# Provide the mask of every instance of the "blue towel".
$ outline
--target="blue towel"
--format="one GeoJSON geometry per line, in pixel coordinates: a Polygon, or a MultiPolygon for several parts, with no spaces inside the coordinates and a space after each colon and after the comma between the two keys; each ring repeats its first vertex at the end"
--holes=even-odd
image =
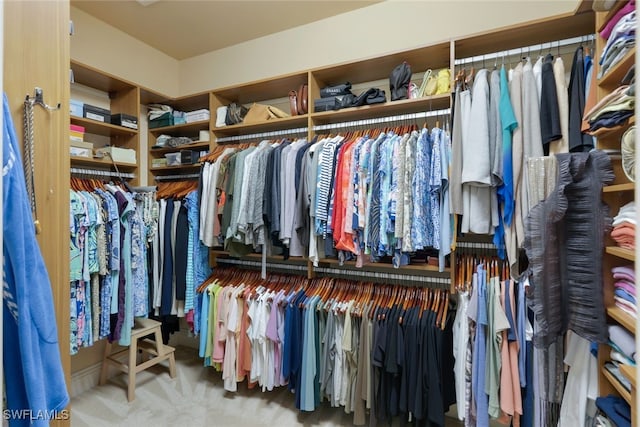
{"type": "Polygon", "coordinates": [[[3,143],[3,206],[4,296],[3,318],[4,374],[9,422],[10,426],[49,426],[49,419],[66,407],[69,401],[60,357],[56,321],[50,280],[36,238],[27,194],[19,148],[7,98],[5,93],[3,103],[4,124],[3,143]]]}

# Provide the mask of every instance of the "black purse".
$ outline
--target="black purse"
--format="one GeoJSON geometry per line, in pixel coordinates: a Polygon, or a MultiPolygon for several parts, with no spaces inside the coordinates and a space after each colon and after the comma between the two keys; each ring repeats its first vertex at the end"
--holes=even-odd
{"type": "Polygon", "coordinates": [[[410,81],[412,74],[410,65],[406,61],[395,67],[390,76],[391,101],[403,99],[408,99],[408,90],[410,81]]]}
{"type": "Polygon", "coordinates": [[[232,103],[228,106],[226,115],[225,120],[226,125],[232,125],[237,124],[242,122],[248,111],[248,109],[240,104],[232,103]]]}
{"type": "Polygon", "coordinates": [[[347,82],[342,84],[333,86],[329,86],[325,87],[320,90],[320,94],[321,98],[326,98],[331,97],[351,94],[351,88],[352,86],[350,82],[347,82]]]}

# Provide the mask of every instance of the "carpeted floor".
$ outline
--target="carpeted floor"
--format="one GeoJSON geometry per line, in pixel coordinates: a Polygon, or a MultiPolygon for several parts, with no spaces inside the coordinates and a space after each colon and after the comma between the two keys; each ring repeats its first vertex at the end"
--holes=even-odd
{"type": "MultiPolygon", "coordinates": [[[[223,427],[268,426],[272,427],[305,426],[352,426],[353,414],[345,414],[343,408],[331,408],[326,401],[313,413],[302,413],[295,408],[294,396],[284,387],[263,393],[256,389],[248,390],[245,383],[239,384],[237,393],[224,392],[221,374],[210,368],[204,368],[196,350],[180,346],[176,350],[177,378],[171,379],[165,366],[156,366],[137,374],[136,400],[130,403],[126,399],[126,375],[122,374],[115,376],[105,386],[98,386],[80,396],[73,399],[71,403],[72,412],[71,425],[75,427],[126,426],[183,426],[187,427],[206,426],[223,427]]],[[[447,427],[461,426],[456,419],[447,418],[447,427]]]]}

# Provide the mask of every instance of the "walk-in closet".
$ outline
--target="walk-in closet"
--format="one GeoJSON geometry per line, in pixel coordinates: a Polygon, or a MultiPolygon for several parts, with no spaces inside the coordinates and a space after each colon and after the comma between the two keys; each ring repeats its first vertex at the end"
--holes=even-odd
{"type": "Polygon", "coordinates": [[[638,426],[635,249],[635,114],[635,1],[364,1],[324,2],[128,0],[124,1],[55,0],[3,2],[3,421],[6,426],[267,425],[367,426],[563,427],[638,426]]]}

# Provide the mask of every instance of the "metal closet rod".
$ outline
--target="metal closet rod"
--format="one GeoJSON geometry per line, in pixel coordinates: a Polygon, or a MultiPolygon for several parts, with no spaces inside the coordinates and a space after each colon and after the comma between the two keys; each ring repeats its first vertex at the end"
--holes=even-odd
{"type": "Polygon", "coordinates": [[[314,131],[352,127],[359,126],[369,126],[382,123],[395,122],[399,122],[430,117],[443,116],[449,115],[451,112],[450,108],[445,109],[398,115],[352,121],[334,123],[322,125],[317,125],[313,127],[314,131]]]}
{"type": "Polygon", "coordinates": [[[219,143],[226,142],[238,141],[242,140],[260,138],[268,138],[277,137],[283,135],[295,134],[300,133],[308,133],[308,127],[300,128],[286,129],[274,131],[240,135],[219,138],[215,141],[219,143]]]}
{"type": "Polygon", "coordinates": [[[328,267],[315,267],[314,271],[318,273],[327,274],[348,276],[362,278],[370,278],[383,279],[396,282],[405,281],[436,284],[450,286],[450,278],[424,276],[401,274],[355,270],[339,269],[328,267]]]}
{"type": "Polygon", "coordinates": [[[473,242],[469,242],[460,241],[456,242],[456,247],[467,248],[488,249],[497,249],[495,245],[493,243],[473,242]]]}
{"type": "Polygon", "coordinates": [[[455,59],[454,63],[456,66],[469,63],[475,63],[498,58],[520,55],[524,52],[537,51],[543,51],[564,46],[582,43],[587,41],[591,41],[595,40],[595,34],[589,34],[583,36],[570,38],[523,47],[497,52],[465,58],[455,59]]]}
{"type": "Polygon", "coordinates": [[[119,173],[111,171],[100,170],[79,168],[75,168],[71,167],[69,172],[72,174],[76,174],[97,176],[104,177],[129,178],[131,179],[136,177],[133,173],[119,173]]]}
{"type": "Polygon", "coordinates": [[[192,173],[194,174],[174,175],[166,175],[156,176],[155,179],[157,181],[161,181],[181,179],[186,179],[199,178],[201,174],[192,173]]]}

